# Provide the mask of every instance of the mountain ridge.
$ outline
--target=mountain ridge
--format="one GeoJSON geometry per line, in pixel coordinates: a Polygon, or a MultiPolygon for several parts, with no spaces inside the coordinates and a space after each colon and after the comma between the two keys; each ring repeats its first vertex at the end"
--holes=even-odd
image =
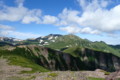
{"type": "MultiPolygon", "coordinates": [[[[60,50],[62,49],[72,47],[76,47],[76,46],[80,47],[89,48],[95,50],[106,52],[110,53],[108,52],[110,52],[118,56],[120,56],[120,49],[118,46],[117,49],[111,45],[111,46],[102,41],[98,42],[100,41],[97,41],[93,42],[86,39],[83,39],[75,35],[71,34],[67,35],[54,34],[50,34],[48,35],[43,37],[39,37],[35,39],[29,39],[21,41],[13,41],[12,44],[15,45],[26,45],[33,44],[41,46],[47,47],[61,51],[60,50]]],[[[8,41],[7,41],[10,45],[12,43],[8,41]]]]}

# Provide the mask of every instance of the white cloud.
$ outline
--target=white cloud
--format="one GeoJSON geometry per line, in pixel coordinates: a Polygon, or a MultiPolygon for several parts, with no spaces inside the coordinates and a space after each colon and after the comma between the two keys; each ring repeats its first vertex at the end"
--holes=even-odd
{"type": "Polygon", "coordinates": [[[46,15],[43,17],[43,22],[41,23],[46,24],[56,24],[58,22],[58,18],[54,16],[46,15]]]}
{"type": "Polygon", "coordinates": [[[13,27],[6,25],[4,25],[0,24],[0,36],[7,36],[9,34],[8,31],[13,31],[15,29],[13,27]]]}
{"type": "Polygon", "coordinates": [[[85,11],[79,19],[79,25],[87,27],[95,28],[95,29],[105,32],[110,32],[119,31],[120,29],[119,25],[120,27],[120,5],[119,5],[117,6],[116,6],[113,8],[109,10],[103,9],[100,8],[94,11],[85,11]]]}
{"type": "Polygon", "coordinates": [[[112,0],[77,0],[80,6],[83,10],[95,10],[99,8],[104,8],[108,6],[111,1],[112,0]]]}
{"type": "Polygon", "coordinates": [[[67,31],[65,32],[72,33],[79,33],[92,34],[100,34],[101,32],[97,30],[92,30],[92,29],[88,27],[82,28],[75,26],[69,26],[65,27],[60,27],[60,30],[67,31]]]}
{"type": "Polygon", "coordinates": [[[28,24],[32,22],[40,23],[40,19],[39,18],[34,16],[35,17],[29,16],[25,16],[22,21],[22,23],[28,24]]]}
{"type": "Polygon", "coordinates": [[[63,25],[68,27],[63,27],[59,29],[66,31],[70,33],[72,32],[73,33],[80,33],[97,34],[102,34],[104,33],[109,34],[113,33],[117,31],[120,31],[120,5],[116,5],[116,6],[110,9],[105,8],[110,4],[110,1],[108,0],[91,0],[90,2],[87,0],[77,0],[82,8],[83,10],[82,12],[75,10],[70,10],[66,8],[64,9],[62,13],[59,14],[60,20],[60,24],[58,25],[63,25]],[[77,28],[75,27],[69,27],[71,26],[76,24],[77,28]],[[80,29],[78,32],[78,28],[80,29]]]}
{"type": "Polygon", "coordinates": [[[61,19],[60,25],[68,26],[66,27],[61,27],[60,29],[64,31],[67,31],[69,33],[81,33],[94,34],[99,34],[100,32],[101,31],[90,29],[92,28],[88,27],[81,26],[80,19],[82,18],[78,15],[80,15],[80,12],[73,10],[68,10],[66,7],[60,15],[59,13],[59,16],[61,19]],[[73,25],[77,25],[78,26],[73,26],[73,25]]]}
{"type": "Polygon", "coordinates": [[[102,0],[100,4],[101,4],[102,7],[107,7],[111,1],[110,0],[106,1],[107,0],[102,0]]]}
{"type": "Polygon", "coordinates": [[[17,0],[15,1],[18,6],[21,7],[23,6],[24,0],[17,0]]]}
{"type": "Polygon", "coordinates": [[[41,16],[41,10],[34,9],[32,10],[27,12],[26,16],[23,17],[22,22],[23,23],[28,24],[32,22],[40,23],[40,21],[41,21],[39,17],[41,16]]]}
{"type": "Polygon", "coordinates": [[[34,22],[38,24],[57,24],[58,20],[58,18],[54,16],[48,15],[42,15],[42,11],[39,9],[29,9],[23,6],[23,4],[24,0],[17,0],[14,2],[18,5],[14,7],[7,6],[3,4],[2,5],[1,7],[0,5],[1,10],[0,11],[0,21],[13,21],[11,22],[19,21],[23,23],[24,24],[28,24],[32,22],[34,22]]]}
{"type": "Polygon", "coordinates": [[[19,38],[23,39],[32,38],[36,38],[42,36],[39,34],[27,33],[23,32],[13,31],[8,31],[8,35],[6,36],[12,36],[19,39],[19,38]]]}
{"type": "Polygon", "coordinates": [[[82,9],[85,9],[87,4],[87,1],[85,0],[77,0],[82,9]]]}
{"type": "Polygon", "coordinates": [[[79,33],[81,29],[79,27],[73,26],[69,26],[65,27],[60,27],[60,30],[67,31],[65,32],[72,33],[79,33]]]}
{"type": "Polygon", "coordinates": [[[4,25],[0,24],[0,30],[13,30],[14,28],[10,26],[6,25],[4,25]]]}
{"type": "Polygon", "coordinates": [[[35,38],[40,36],[42,36],[38,34],[28,33],[16,31],[12,26],[4,25],[0,24],[0,36],[12,36],[16,38],[26,39],[27,38],[35,38]]]}
{"type": "Polygon", "coordinates": [[[31,10],[23,6],[23,4],[24,0],[16,0],[17,6],[15,7],[5,6],[7,5],[2,6],[2,9],[0,11],[0,21],[22,21],[22,23],[26,23],[35,22],[37,23],[40,22],[41,10],[39,9],[31,9],[31,10]]]}
{"type": "Polygon", "coordinates": [[[27,9],[23,7],[5,7],[1,10],[0,11],[0,21],[19,21],[20,20],[26,15],[27,9]]]}
{"type": "Polygon", "coordinates": [[[77,22],[79,18],[79,16],[77,16],[81,13],[79,11],[73,10],[69,10],[66,8],[62,11],[63,12],[59,14],[60,22],[61,25],[66,25],[73,24],[77,23],[77,22]]]}
{"type": "Polygon", "coordinates": [[[82,33],[91,34],[100,34],[101,32],[97,30],[93,30],[89,27],[84,27],[86,28],[82,28],[80,32],[82,33]]]}
{"type": "Polygon", "coordinates": [[[6,31],[0,30],[0,36],[6,36],[10,33],[8,33],[6,29],[6,31]]]}

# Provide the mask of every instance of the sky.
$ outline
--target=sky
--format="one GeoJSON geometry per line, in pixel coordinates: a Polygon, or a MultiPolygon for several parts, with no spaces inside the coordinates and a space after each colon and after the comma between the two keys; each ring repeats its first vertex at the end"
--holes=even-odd
{"type": "Polygon", "coordinates": [[[120,44],[120,0],[0,0],[0,36],[5,37],[12,37],[20,39],[35,38],[42,36],[45,36],[49,34],[63,34],[61,35],[73,34],[78,36],[84,39],[87,39],[93,41],[103,41],[107,43],[108,44],[114,44],[112,45],[120,44]]]}

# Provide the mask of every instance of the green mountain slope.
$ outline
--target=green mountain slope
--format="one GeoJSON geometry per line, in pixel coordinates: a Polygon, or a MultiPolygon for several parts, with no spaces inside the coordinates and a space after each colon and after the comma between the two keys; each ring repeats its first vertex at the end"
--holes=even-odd
{"type": "Polygon", "coordinates": [[[70,70],[74,71],[81,70],[94,70],[100,68],[98,69],[103,69],[109,71],[114,71],[120,68],[120,62],[119,64],[120,58],[110,53],[103,52],[90,49],[86,48],[77,47],[73,47],[65,49],[63,52],[54,50],[49,48],[37,46],[38,45],[20,45],[22,46],[12,47],[12,49],[9,45],[9,47],[0,48],[0,56],[9,60],[9,64],[12,65],[16,65],[24,67],[30,68],[33,70],[31,71],[21,71],[24,72],[32,73],[35,72],[45,72],[51,70],[62,70],[60,71],[66,70],[70,70]]]}
{"type": "Polygon", "coordinates": [[[84,61],[85,59],[85,65],[84,63],[80,66],[84,65],[82,66],[86,66],[87,65],[88,70],[90,68],[92,68],[95,69],[93,68],[99,66],[99,68],[105,69],[105,65],[106,66],[108,71],[111,71],[114,66],[115,69],[115,67],[119,69],[117,66],[117,64],[119,64],[120,57],[119,59],[119,57],[116,59],[115,60],[115,56],[114,56],[110,53],[103,52],[89,49],[89,48],[74,47],[70,47],[72,48],[68,48],[64,50],[63,51],[63,52],[68,53],[73,56],[77,58],[81,59],[81,61],[84,61]],[[113,66],[109,64],[111,64],[116,64],[113,66]],[[116,61],[117,59],[118,63],[116,63],[116,61]],[[103,65],[100,65],[101,64],[103,65]]]}
{"type": "Polygon", "coordinates": [[[101,51],[109,53],[109,52],[114,54],[118,56],[120,56],[120,54],[119,50],[117,50],[114,48],[108,45],[104,42],[100,41],[102,42],[92,42],[86,39],[82,39],[77,36],[73,35],[64,35],[66,36],[61,36],[56,39],[55,42],[50,42],[49,45],[44,45],[47,47],[49,47],[55,49],[60,50],[64,48],[74,47],[78,47],[89,48],[94,50],[101,51]]]}
{"type": "MultiPolygon", "coordinates": [[[[46,69],[38,64],[37,61],[38,58],[30,51],[26,50],[25,48],[15,47],[14,48],[11,46],[6,46],[4,47],[0,47],[0,57],[2,57],[8,60],[10,65],[15,65],[24,67],[33,69],[31,71],[27,71],[27,74],[28,73],[41,72],[45,72],[50,71],[46,69]],[[14,50],[9,50],[11,48],[14,50]]],[[[26,71],[22,71],[25,72],[26,72],[26,71]]]]}
{"type": "Polygon", "coordinates": [[[120,45],[108,45],[111,47],[115,49],[120,49],[120,45]]]}
{"type": "Polygon", "coordinates": [[[42,37],[41,37],[34,39],[29,39],[21,41],[15,42],[14,42],[11,44],[12,43],[8,42],[9,46],[10,44],[13,45],[17,44],[15,45],[28,45],[32,44],[42,46],[51,48],[56,50],[60,50],[58,51],[65,49],[63,48],[78,47],[87,48],[99,51],[110,53],[112,53],[120,57],[120,50],[119,46],[112,46],[111,44],[111,46],[107,44],[106,43],[101,41],[99,42],[95,41],[97,42],[93,42],[86,39],[82,39],[79,37],[71,34],[69,35],[64,35],[54,34],[50,34],[50,35],[42,37]]]}

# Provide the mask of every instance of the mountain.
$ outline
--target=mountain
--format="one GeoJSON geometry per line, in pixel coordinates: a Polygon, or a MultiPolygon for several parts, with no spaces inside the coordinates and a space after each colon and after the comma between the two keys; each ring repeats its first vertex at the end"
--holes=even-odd
{"type": "MultiPolygon", "coordinates": [[[[56,41],[54,40],[61,36],[63,35],[55,34],[50,34],[47,36],[39,37],[35,39],[33,38],[28,39],[19,41],[12,41],[17,44],[15,45],[28,45],[33,44],[43,46],[48,45],[48,43],[56,41]]],[[[10,42],[9,40],[8,42],[10,42]]]]}
{"type": "MultiPolygon", "coordinates": [[[[30,80],[36,79],[34,80],[41,80],[46,79],[46,80],[50,79],[51,80],[57,78],[58,78],[63,75],[67,77],[66,80],[68,77],[68,72],[72,75],[77,75],[78,75],[78,79],[93,80],[98,80],[96,79],[103,80],[106,76],[107,75],[111,73],[109,72],[118,71],[120,68],[120,51],[119,46],[108,45],[104,42],[103,41],[97,42],[93,42],[86,39],[83,39],[77,36],[71,34],[69,35],[50,34],[50,35],[33,39],[28,39],[20,41],[16,41],[7,39],[1,39],[0,44],[0,70],[1,68],[0,75],[0,79],[2,76],[3,80],[15,80],[19,79],[30,80]],[[73,73],[75,72],[73,71],[79,71],[77,72],[73,73]],[[48,72],[46,73],[41,73],[43,72],[48,72]],[[8,77],[5,76],[7,75],[8,77]]],[[[73,80],[72,76],[69,76],[72,78],[69,80],[73,80]]],[[[75,77],[74,80],[77,77],[73,76],[75,77]]]]}
{"type": "Polygon", "coordinates": [[[0,45],[1,46],[8,46],[6,45],[14,46],[10,43],[8,43],[3,41],[3,43],[1,40],[0,45]]]}
{"type": "Polygon", "coordinates": [[[120,45],[108,45],[111,47],[115,49],[120,49],[120,45]]]}
{"type": "Polygon", "coordinates": [[[14,38],[8,37],[0,37],[0,41],[9,42],[22,41],[22,40],[14,38]]]}
{"type": "Polygon", "coordinates": [[[12,45],[11,46],[19,44],[19,42],[24,41],[22,40],[10,37],[0,37],[0,46],[8,45],[12,45]]]}
{"type": "Polygon", "coordinates": [[[79,47],[88,48],[95,50],[109,53],[109,52],[114,54],[118,56],[120,56],[120,54],[119,50],[120,48],[118,49],[117,50],[114,48],[108,45],[104,42],[103,41],[99,42],[98,41],[94,42],[90,41],[86,39],[83,39],[77,36],[71,34],[69,35],[52,35],[54,34],[46,36],[44,38],[40,38],[36,39],[38,40],[40,45],[54,49],[59,50],[61,50],[65,48],[75,47],[79,47]]]}
{"type": "Polygon", "coordinates": [[[48,44],[53,42],[54,43],[57,38],[63,36],[59,34],[50,34],[47,36],[36,38],[36,42],[37,40],[41,46],[44,45],[50,45],[48,44]]]}
{"type": "Polygon", "coordinates": [[[20,66],[32,68],[32,71],[30,72],[40,71],[57,70],[62,70],[60,71],[66,70],[70,70],[74,71],[79,70],[90,70],[101,69],[109,71],[114,71],[119,69],[120,67],[120,58],[110,53],[100,52],[102,51],[97,51],[86,48],[75,47],[73,48],[69,48],[63,51],[64,52],[54,50],[49,48],[37,46],[38,45],[20,45],[22,46],[18,46],[11,48],[13,49],[3,48],[5,49],[1,48],[0,51],[0,56],[1,56],[9,60],[11,65],[18,65],[20,66]]]}
{"type": "Polygon", "coordinates": [[[61,51],[61,50],[72,47],[77,47],[88,48],[93,50],[100,51],[108,53],[113,53],[115,55],[120,57],[120,47],[106,44],[106,43],[102,41],[98,42],[99,41],[93,42],[86,39],[83,39],[75,35],[71,34],[67,35],[53,34],[49,34],[49,35],[41,37],[39,37],[35,39],[30,39],[19,41],[14,41],[14,38],[13,38],[9,40],[8,38],[8,41],[7,39],[3,40],[6,42],[6,40],[10,43],[12,42],[12,44],[17,45],[28,45],[33,44],[37,45],[51,48],[57,50],[61,51]]]}

